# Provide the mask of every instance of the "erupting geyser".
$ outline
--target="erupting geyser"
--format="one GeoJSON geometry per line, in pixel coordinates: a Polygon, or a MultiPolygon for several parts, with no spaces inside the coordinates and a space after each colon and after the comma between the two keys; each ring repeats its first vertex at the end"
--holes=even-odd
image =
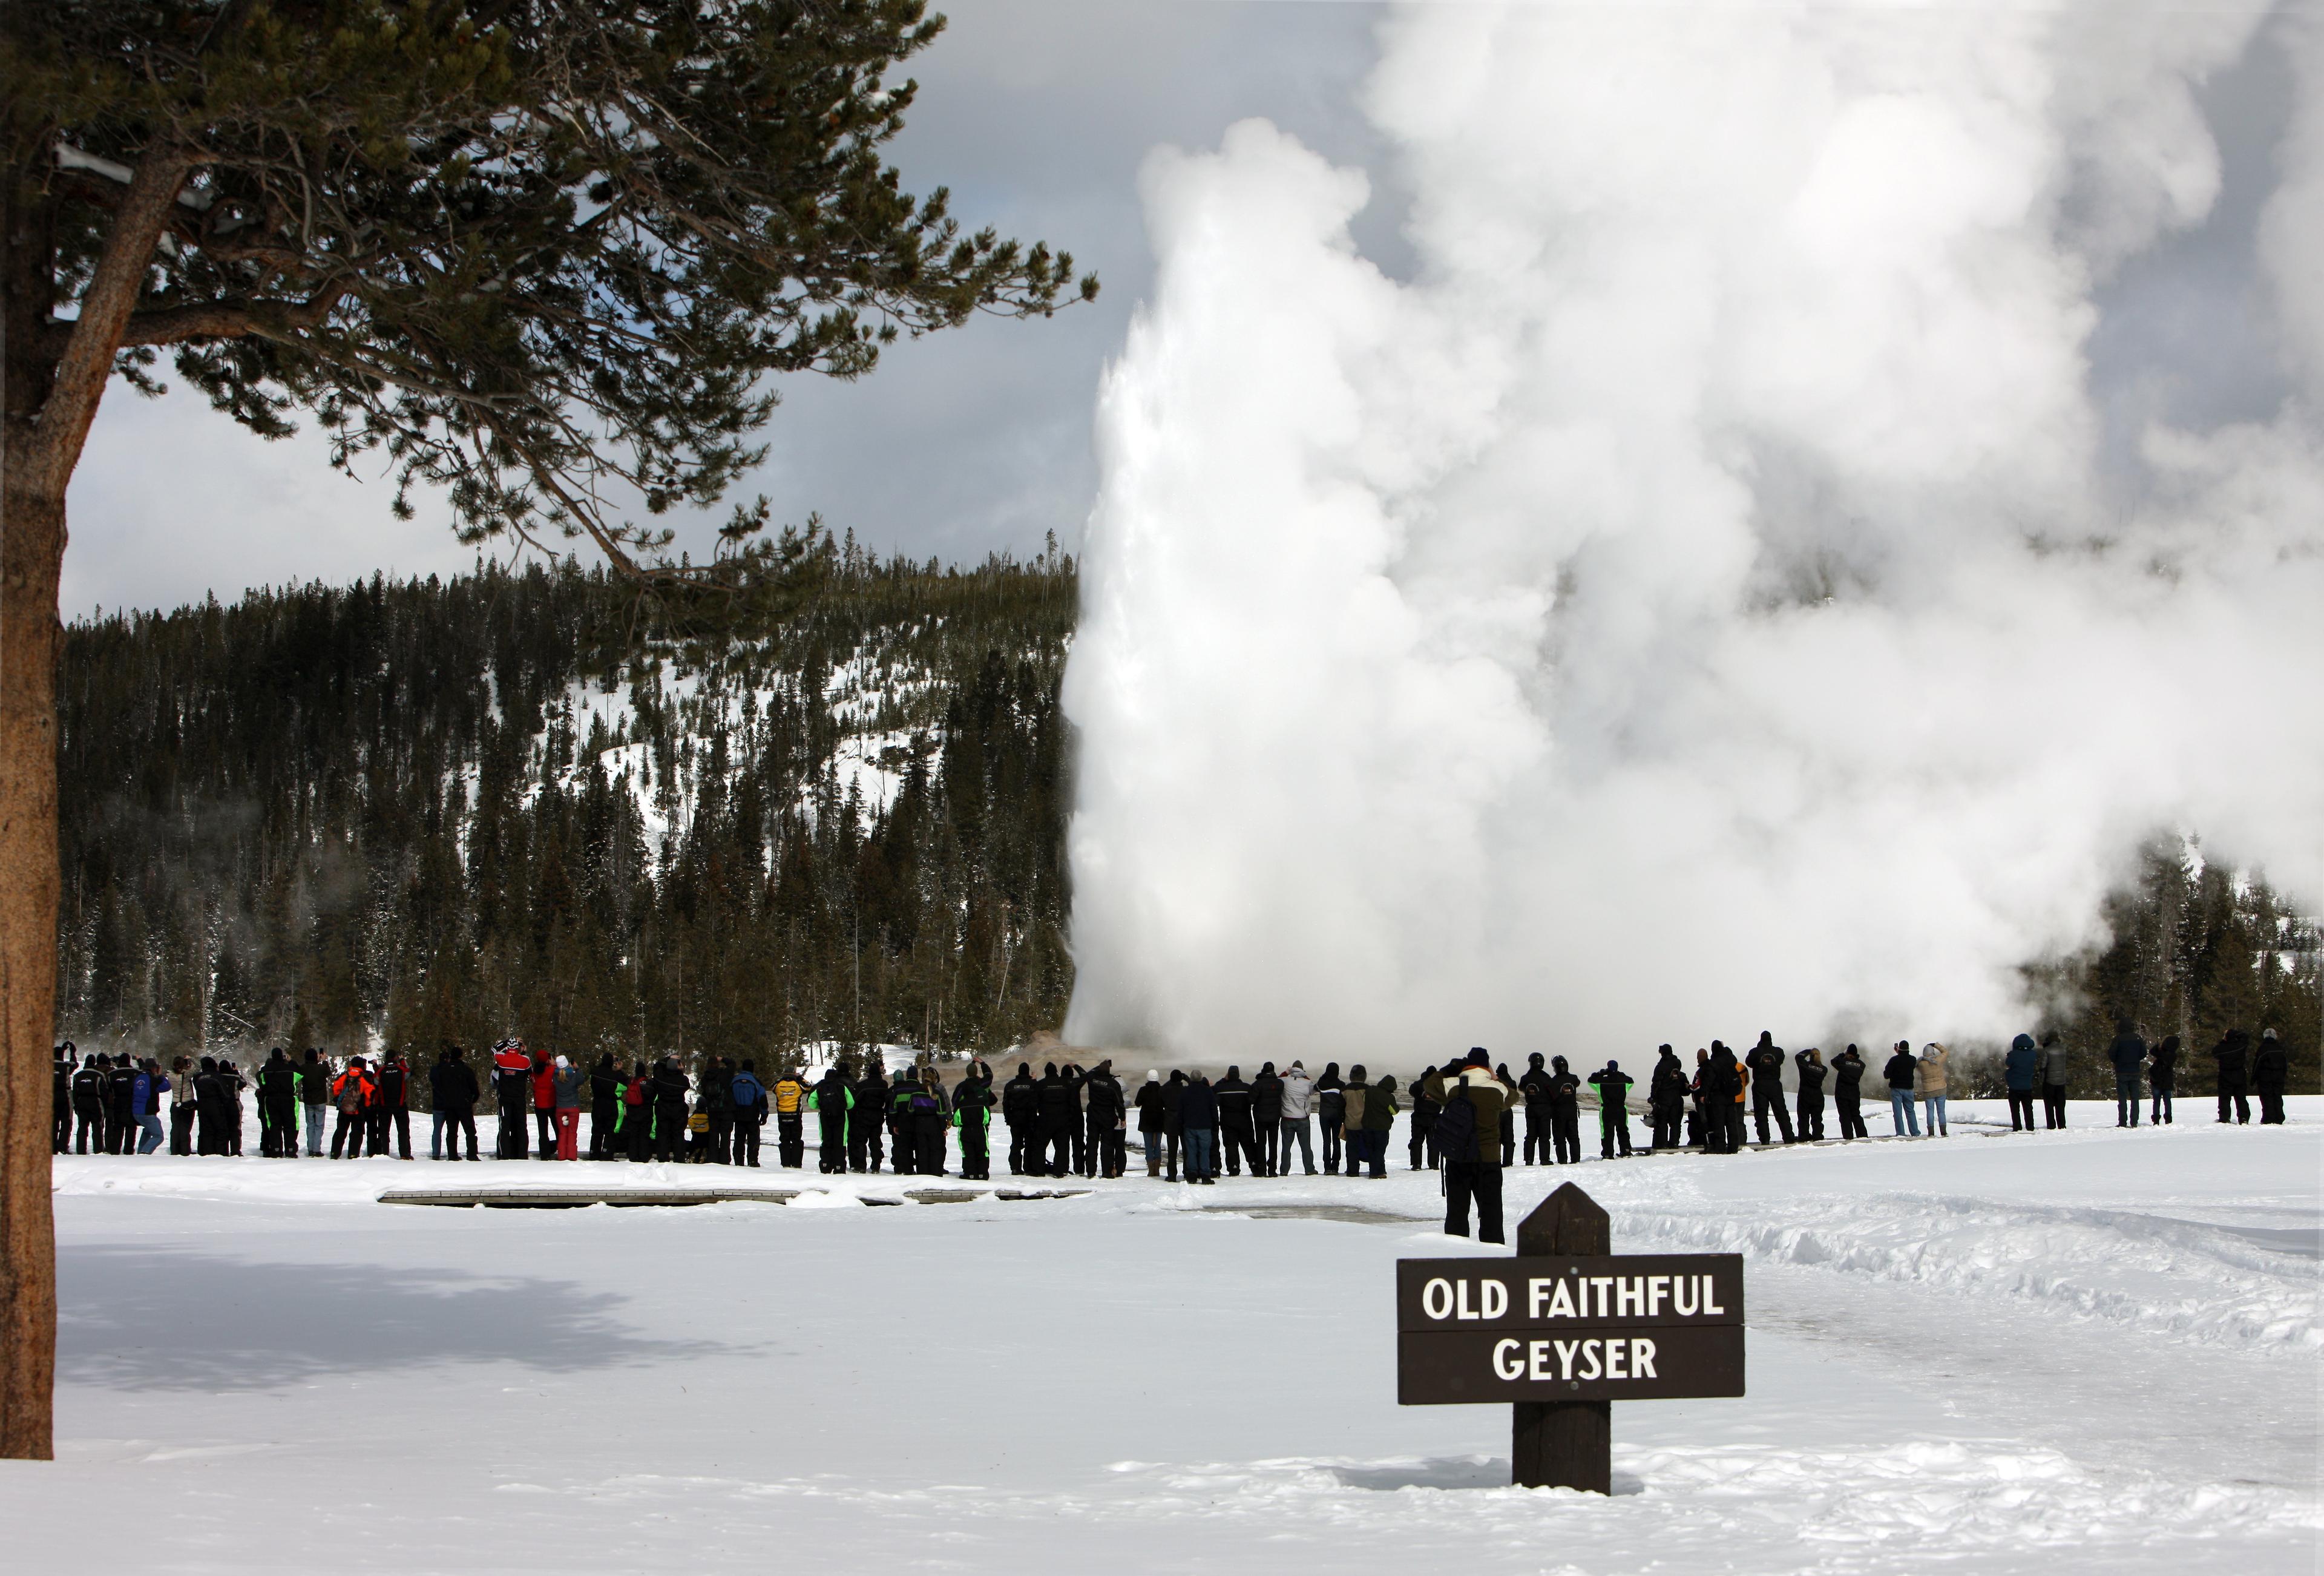
{"type": "Polygon", "coordinates": [[[1160,277],[1102,392],[1102,485],[1085,546],[1084,620],[1066,687],[1083,747],[1072,836],[1079,982],[1066,1036],[1217,1057],[1286,1049],[1417,1055],[1472,1044],[1601,1049],[1874,1020],[1918,1036],[2006,1034],[2026,1018],[2017,965],[2093,937],[2101,896],[2146,834],[2185,827],[2311,905],[2320,900],[2324,705],[2298,698],[2324,665],[2324,28],[2252,5],[2163,10],[2098,4],[2031,7],[1410,6],[1388,21],[1368,107],[1409,171],[1414,280],[1386,278],[1349,238],[1368,185],[1263,122],[1233,126],[1216,153],[1156,155],[1145,186],[1160,277]],[[2254,48],[2293,50],[2300,91],[2257,243],[2289,391],[2266,419],[2207,430],[2144,429],[2135,463],[2106,462],[2086,355],[2112,271],[2210,210],[2221,164],[2191,88],[2254,48]]]}

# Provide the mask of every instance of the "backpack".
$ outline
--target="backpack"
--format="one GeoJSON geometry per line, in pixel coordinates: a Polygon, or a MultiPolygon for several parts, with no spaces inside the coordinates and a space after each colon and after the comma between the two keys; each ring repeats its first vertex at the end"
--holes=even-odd
{"type": "Polygon", "coordinates": [[[1478,1126],[1475,1104],[1462,1092],[1459,1083],[1447,1085],[1446,1097],[1430,1136],[1439,1154],[1447,1161],[1466,1162],[1476,1159],[1478,1126]]]}
{"type": "Polygon", "coordinates": [[[364,1105],[363,1082],[359,1076],[349,1075],[346,1079],[339,1097],[338,1109],[344,1115],[361,1115],[364,1105]]]}

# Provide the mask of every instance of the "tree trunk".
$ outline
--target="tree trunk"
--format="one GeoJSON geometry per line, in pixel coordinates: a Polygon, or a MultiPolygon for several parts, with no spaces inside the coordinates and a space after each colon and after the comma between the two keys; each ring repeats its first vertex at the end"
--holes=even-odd
{"type": "Polygon", "coordinates": [[[0,1458],[51,1460],[57,1306],[50,1151],[51,1077],[42,1047],[53,1050],[59,865],[55,701],[60,567],[66,542],[65,496],[161,229],[191,165],[180,150],[149,150],[124,191],[61,353],[46,345],[55,288],[53,210],[39,194],[38,164],[0,172],[0,1458]]]}
{"type": "Polygon", "coordinates": [[[27,466],[10,465],[0,505],[0,1458],[51,1460],[57,1311],[49,1130],[51,1118],[50,1057],[53,1044],[59,874],[55,710],[59,581],[66,530],[63,497],[18,484],[27,466]]]}

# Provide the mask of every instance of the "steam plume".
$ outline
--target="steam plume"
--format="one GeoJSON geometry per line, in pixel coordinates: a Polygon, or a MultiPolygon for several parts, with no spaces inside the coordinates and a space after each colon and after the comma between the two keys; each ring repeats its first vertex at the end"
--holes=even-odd
{"type": "Polygon", "coordinates": [[[2270,420],[2205,432],[2150,429],[2135,490],[2106,476],[2084,355],[2108,272],[2210,209],[2221,167],[2191,88],[2251,47],[2264,5],[2151,10],[2098,4],[2031,8],[1412,5],[1387,23],[1369,110],[1409,167],[1416,279],[1386,279],[1348,236],[1368,188],[1261,121],[1235,125],[1214,153],[1157,152],[1145,176],[1159,278],[1101,396],[1102,485],[1084,558],[1084,614],[1065,695],[1083,742],[1074,829],[1076,1043],[1139,1041],[1206,1055],[1325,1044],[1357,1057],[1483,1044],[1635,1052],[1655,1042],[1876,1025],[1918,1037],[2011,1032],[2027,1018],[2017,965],[2094,938],[2100,899],[2145,834],[2184,827],[2318,902],[2324,706],[2298,696],[2324,668],[2324,51],[2289,28],[2303,85],[2261,241],[2296,391],[2270,420]]]}

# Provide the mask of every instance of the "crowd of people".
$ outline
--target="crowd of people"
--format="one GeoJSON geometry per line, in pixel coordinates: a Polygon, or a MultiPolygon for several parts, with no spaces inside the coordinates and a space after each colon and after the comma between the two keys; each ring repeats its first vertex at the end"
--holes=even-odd
{"type": "MultiPolygon", "coordinates": [[[[1395,1118],[1409,1105],[1408,1164],[1445,1171],[1447,1201],[1475,1199],[1498,1234],[1499,1170],[1523,1162],[1560,1165],[1582,1159],[1582,1088],[1594,1093],[1600,1158],[1633,1155],[1629,1093],[1638,1081],[1612,1061],[1583,1076],[1560,1057],[1534,1053],[1520,1075],[1476,1051],[1399,1087],[1394,1076],[1267,1062],[1247,1081],[1234,1065],[1214,1081],[1199,1070],[1149,1071],[1132,1092],[1104,1060],[1093,1066],[1022,1062],[1004,1083],[979,1059],[948,1085],[931,1064],[890,1073],[875,1057],[859,1070],[835,1064],[810,1082],[787,1068],[762,1079],[752,1059],[711,1055],[692,1077],[672,1057],[623,1062],[607,1053],[588,1068],[513,1038],[496,1043],[480,1067],[450,1045],[420,1074],[397,1051],[334,1062],[318,1050],[274,1050],[248,1075],[229,1058],[177,1056],[165,1073],[156,1059],[56,1049],[53,1146],[57,1153],[243,1155],[245,1092],[254,1088],[259,1154],[272,1157],[413,1157],[411,1111],[431,1116],[430,1159],[479,1161],[478,1109],[493,1115],[497,1159],[581,1160],[581,1118],[589,1117],[586,1159],[761,1165],[761,1132],[771,1119],[779,1166],[803,1168],[811,1127],[818,1171],[944,1175],[954,1134],[963,1178],[990,1179],[993,1121],[1004,1126],[1012,1175],[1121,1177],[1133,1130],[1148,1176],[1209,1186],[1222,1175],[1267,1176],[1322,1173],[1385,1178],[1395,1118]]],[[[1646,1152],[1738,1153],[1755,1133],[1758,1146],[1823,1140],[1828,1093],[1838,1139],[1868,1138],[1861,1084],[1870,1064],[1855,1044],[1826,1061],[1817,1047],[1789,1054],[1766,1033],[1744,1054],[1715,1040],[1687,1065],[1665,1044],[1646,1077],[1646,1152]]],[[[2263,1124],[2282,1122],[2289,1056],[2275,1032],[2230,1030],[2212,1050],[2219,1121],[2249,1122],[2255,1095],[2263,1124]]],[[[2001,1064],[2013,1130],[2054,1129],[2063,1129],[2073,1058],[2057,1034],[2017,1036],[2001,1064]]],[[[2104,1054],[2115,1081],[2118,1126],[2172,1122],[2181,1048],[2176,1035],[2151,1046],[2126,1022],[2104,1054]]],[[[1895,1138],[1948,1138],[1949,1050],[1898,1041],[1881,1067],[1895,1138]]]]}

